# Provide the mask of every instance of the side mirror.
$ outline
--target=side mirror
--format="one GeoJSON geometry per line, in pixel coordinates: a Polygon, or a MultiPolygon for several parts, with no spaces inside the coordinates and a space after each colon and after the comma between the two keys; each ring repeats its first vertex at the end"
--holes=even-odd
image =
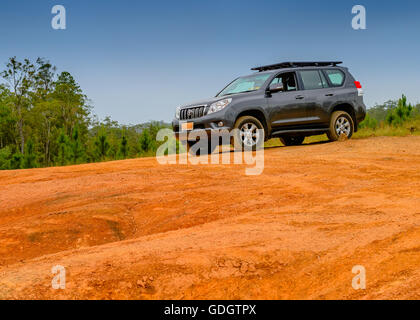
{"type": "Polygon", "coordinates": [[[269,94],[270,93],[283,92],[284,90],[284,88],[283,83],[278,83],[274,84],[271,84],[268,88],[267,90],[269,94]]]}

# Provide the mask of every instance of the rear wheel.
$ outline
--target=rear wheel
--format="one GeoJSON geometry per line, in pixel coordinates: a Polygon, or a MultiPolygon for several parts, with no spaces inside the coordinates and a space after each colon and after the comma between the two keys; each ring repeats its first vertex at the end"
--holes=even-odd
{"type": "Polygon", "coordinates": [[[284,137],[280,137],[280,141],[286,146],[297,146],[302,144],[305,138],[306,137],[298,136],[286,136],[284,137]]]}
{"type": "Polygon", "coordinates": [[[233,142],[235,150],[252,150],[254,151],[263,148],[264,144],[264,128],[261,122],[257,118],[250,116],[244,116],[239,118],[236,122],[234,126],[234,133],[233,142]]]}
{"type": "Polygon", "coordinates": [[[351,138],[354,132],[354,123],[352,118],[347,112],[343,111],[334,111],[331,117],[329,130],[327,134],[328,138],[332,141],[336,141],[343,137],[347,139],[351,138]]]}

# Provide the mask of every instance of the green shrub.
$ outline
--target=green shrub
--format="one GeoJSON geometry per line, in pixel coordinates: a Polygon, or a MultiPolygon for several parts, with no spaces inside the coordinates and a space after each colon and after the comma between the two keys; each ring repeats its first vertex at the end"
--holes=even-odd
{"type": "Polygon", "coordinates": [[[11,148],[7,146],[1,149],[0,150],[0,170],[7,170],[11,168],[11,161],[12,153],[10,149],[11,148]]]}
{"type": "Polygon", "coordinates": [[[368,128],[374,130],[378,127],[378,121],[374,118],[369,115],[369,113],[368,112],[364,121],[360,123],[359,128],[361,129],[368,128]]]}
{"type": "Polygon", "coordinates": [[[25,149],[25,153],[23,157],[23,168],[28,169],[37,167],[36,154],[35,155],[34,145],[31,139],[26,144],[25,149]]]}
{"type": "Polygon", "coordinates": [[[21,153],[15,153],[14,155],[13,153],[10,163],[10,169],[20,169],[22,168],[23,156],[21,153]]]}
{"type": "Polygon", "coordinates": [[[411,104],[407,104],[407,99],[405,95],[404,96],[403,94],[401,99],[399,99],[397,107],[389,111],[386,118],[386,122],[390,125],[396,126],[400,126],[404,124],[404,122],[408,120],[410,117],[414,108],[411,104]]]}

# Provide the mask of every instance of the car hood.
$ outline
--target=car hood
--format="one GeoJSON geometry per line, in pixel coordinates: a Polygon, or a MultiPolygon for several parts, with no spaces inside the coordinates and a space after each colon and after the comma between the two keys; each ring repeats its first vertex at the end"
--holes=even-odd
{"type": "Polygon", "coordinates": [[[254,94],[258,92],[259,91],[254,91],[252,92],[240,93],[228,95],[229,96],[215,97],[209,98],[205,100],[201,100],[192,102],[181,106],[181,109],[186,108],[192,107],[194,106],[209,105],[215,102],[226,99],[231,98],[248,95],[254,94]]]}
{"type": "Polygon", "coordinates": [[[223,99],[222,97],[214,97],[212,98],[207,98],[209,99],[195,101],[185,104],[182,105],[181,108],[187,108],[195,106],[208,105],[209,105],[220,100],[224,100],[223,99]]]}

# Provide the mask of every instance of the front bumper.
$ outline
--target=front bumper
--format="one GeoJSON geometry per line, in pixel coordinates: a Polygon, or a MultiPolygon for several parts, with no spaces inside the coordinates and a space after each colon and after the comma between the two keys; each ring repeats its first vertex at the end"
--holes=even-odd
{"type": "Polygon", "coordinates": [[[212,114],[208,115],[198,118],[186,120],[182,120],[174,119],[172,122],[172,126],[175,133],[177,137],[182,136],[181,133],[185,134],[187,132],[189,133],[194,132],[205,132],[210,135],[212,131],[232,131],[234,124],[234,118],[229,115],[231,114],[222,111],[212,114]],[[186,122],[193,123],[193,130],[186,131],[182,131],[182,123],[188,123],[186,122]]]}

